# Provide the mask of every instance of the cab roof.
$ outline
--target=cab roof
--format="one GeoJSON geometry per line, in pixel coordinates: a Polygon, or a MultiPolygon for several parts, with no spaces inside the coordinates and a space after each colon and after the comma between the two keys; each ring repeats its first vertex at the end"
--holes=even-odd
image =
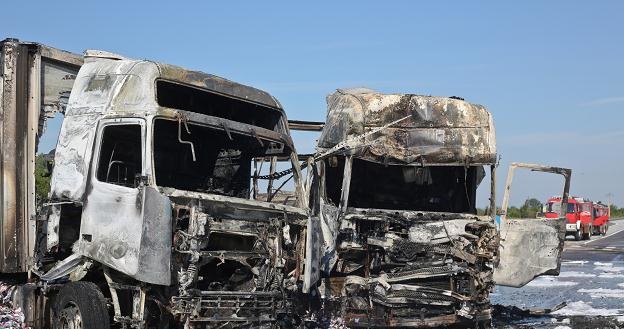
{"type": "Polygon", "coordinates": [[[327,118],[318,142],[319,151],[325,151],[347,143],[346,150],[357,158],[385,164],[414,164],[445,165],[470,164],[479,165],[496,163],[496,146],[495,133],[492,116],[483,106],[469,103],[458,97],[441,97],[410,94],[386,94],[363,88],[355,89],[339,89],[327,97],[327,118]]]}
{"type": "Polygon", "coordinates": [[[84,56],[85,62],[79,75],[90,76],[106,74],[120,74],[135,75],[145,79],[144,83],[153,85],[155,80],[164,80],[182,85],[191,86],[209,92],[251,103],[283,112],[281,104],[270,94],[262,90],[226,79],[218,76],[198,71],[186,69],[178,66],[146,60],[131,59],[109,52],[97,50],[86,50],[84,56]]]}

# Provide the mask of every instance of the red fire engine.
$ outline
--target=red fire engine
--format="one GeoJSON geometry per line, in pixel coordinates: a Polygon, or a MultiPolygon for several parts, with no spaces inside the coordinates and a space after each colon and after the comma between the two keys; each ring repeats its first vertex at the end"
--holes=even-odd
{"type": "MultiPolygon", "coordinates": [[[[566,234],[574,236],[577,241],[583,239],[590,239],[593,234],[606,234],[608,227],[609,211],[608,207],[599,203],[595,203],[585,198],[573,197],[569,197],[566,215],[567,220],[566,227],[566,234]]],[[[561,197],[553,197],[547,200],[545,215],[546,218],[559,218],[561,207],[561,197]]]]}
{"type": "Polygon", "coordinates": [[[601,203],[594,203],[594,233],[604,235],[606,234],[609,226],[610,210],[608,206],[601,203]]]}

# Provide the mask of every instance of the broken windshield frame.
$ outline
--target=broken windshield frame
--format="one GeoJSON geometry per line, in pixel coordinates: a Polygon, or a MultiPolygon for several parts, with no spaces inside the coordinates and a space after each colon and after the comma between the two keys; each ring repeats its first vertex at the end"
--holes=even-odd
{"type": "MultiPolygon", "coordinates": [[[[364,160],[349,156],[330,156],[325,161],[325,173],[336,186],[332,186],[326,180],[323,193],[326,200],[344,209],[348,208],[367,208],[385,210],[415,211],[437,213],[472,214],[477,215],[477,188],[484,183],[485,173],[482,166],[447,165],[441,166],[399,165],[385,165],[364,160]],[[423,185],[420,201],[412,199],[414,190],[423,185]],[[442,191],[439,183],[432,182],[432,179],[446,181],[449,191],[442,191]],[[379,182],[386,182],[393,186],[386,189],[388,198],[383,198],[384,189],[379,182]],[[373,172],[367,172],[368,167],[372,168],[373,172]],[[398,185],[406,188],[399,190],[398,185]],[[389,194],[398,192],[397,196],[389,194]],[[451,174],[455,177],[445,177],[451,174]],[[404,181],[402,185],[396,182],[404,181]],[[354,175],[358,179],[352,179],[354,175]],[[470,184],[464,184],[465,180],[470,184]],[[452,190],[452,186],[458,187],[452,190]]],[[[495,166],[490,166],[490,198],[486,215],[492,217],[495,199],[495,166]]]]}
{"type": "Polygon", "coordinates": [[[290,163],[289,169],[295,185],[297,204],[301,202],[300,198],[301,184],[299,180],[300,170],[296,155],[291,147],[292,143],[288,137],[278,132],[234,121],[183,111],[175,111],[179,114],[176,119],[169,116],[158,116],[154,118],[151,131],[152,135],[152,154],[154,183],[159,187],[247,199],[252,199],[253,185],[250,180],[255,179],[252,168],[252,162],[259,157],[270,157],[274,156],[288,159],[290,163]]]}

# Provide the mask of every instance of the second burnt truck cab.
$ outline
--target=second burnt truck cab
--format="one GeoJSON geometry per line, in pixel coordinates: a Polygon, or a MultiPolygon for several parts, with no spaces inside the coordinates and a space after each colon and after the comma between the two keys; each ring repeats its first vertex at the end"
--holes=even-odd
{"type": "MultiPolygon", "coordinates": [[[[326,123],[291,122],[291,128],[321,131],[316,154],[308,162],[314,177],[308,189],[313,220],[308,228],[320,240],[318,252],[320,271],[317,289],[321,298],[318,318],[337,317],[349,327],[375,328],[388,327],[441,327],[457,324],[463,328],[488,326],[491,318],[489,294],[495,284],[520,287],[542,273],[558,274],[565,229],[564,220],[504,219],[499,232],[495,225],[495,170],[497,163],[495,136],[492,116],[484,107],[453,97],[438,97],[407,94],[383,94],[367,89],[340,89],[327,97],[328,108],[326,123]],[[489,212],[477,215],[477,187],[481,184],[490,184],[489,212]],[[489,168],[489,181],[485,181],[485,168],[489,168]]],[[[567,198],[570,170],[532,165],[514,164],[513,168],[525,168],[565,175],[566,180],[563,197],[567,198]]]]}

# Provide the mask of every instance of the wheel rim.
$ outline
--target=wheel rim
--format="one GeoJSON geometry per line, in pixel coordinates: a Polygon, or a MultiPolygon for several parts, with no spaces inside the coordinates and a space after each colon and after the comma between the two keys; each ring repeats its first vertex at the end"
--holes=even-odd
{"type": "Polygon", "coordinates": [[[83,325],[80,311],[78,307],[74,304],[70,302],[59,314],[59,319],[60,329],[83,329],[83,325]]]}

